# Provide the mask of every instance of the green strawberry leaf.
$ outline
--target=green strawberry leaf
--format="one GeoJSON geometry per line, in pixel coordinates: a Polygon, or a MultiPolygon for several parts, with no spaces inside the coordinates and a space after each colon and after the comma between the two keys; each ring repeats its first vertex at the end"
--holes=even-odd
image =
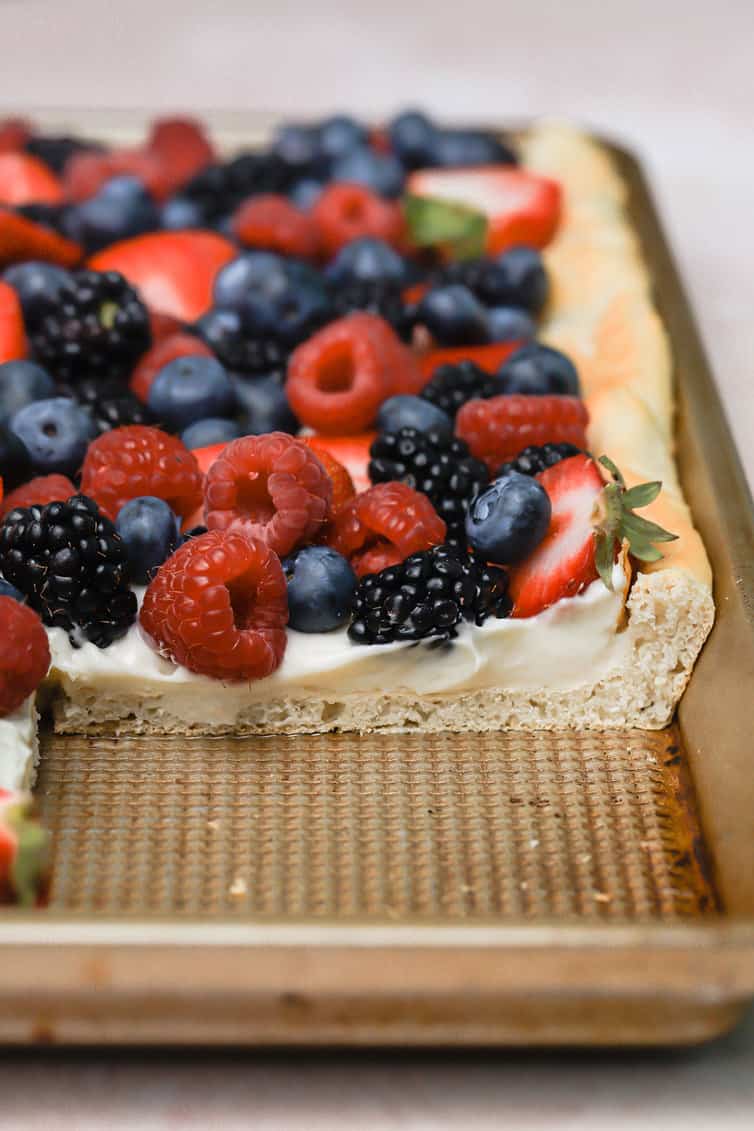
{"type": "Polygon", "coordinates": [[[455,259],[473,258],[481,255],[485,247],[488,223],[485,215],[465,205],[442,199],[407,195],[403,201],[404,213],[412,242],[419,247],[448,247],[455,259]]]}

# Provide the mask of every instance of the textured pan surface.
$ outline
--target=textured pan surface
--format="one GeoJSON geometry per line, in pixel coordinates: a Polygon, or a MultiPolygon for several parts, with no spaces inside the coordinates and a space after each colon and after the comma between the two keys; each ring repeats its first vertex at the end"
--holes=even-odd
{"type": "Polygon", "coordinates": [[[116,913],[250,914],[336,918],[428,916],[449,920],[496,916],[536,919],[677,920],[715,909],[714,895],[699,863],[700,840],[676,732],[525,734],[462,736],[342,736],[206,741],[51,738],[45,742],[38,793],[52,835],[55,855],[51,898],[54,909],[116,913]]]}

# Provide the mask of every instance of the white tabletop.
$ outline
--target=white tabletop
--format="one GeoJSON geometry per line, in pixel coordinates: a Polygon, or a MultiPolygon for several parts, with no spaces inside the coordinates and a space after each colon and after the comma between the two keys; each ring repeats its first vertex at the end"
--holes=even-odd
{"type": "MultiPolygon", "coordinates": [[[[365,113],[384,114],[409,101],[459,120],[565,114],[617,137],[643,155],[654,180],[662,211],[685,277],[750,478],[754,482],[754,315],[754,66],[754,6],[746,0],[625,0],[541,0],[537,3],[467,0],[457,4],[383,0],[378,4],[244,0],[124,0],[109,7],[100,0],[8,0],[2,6],[0,104],[21,109],[29,104],[57,106],[250,107],[312,114],[346,106],[365,113]]],[[[736,1035],[704,1051],[648,1055],[307,1056],[110,1054],[13,1055],[0,1062],[0,1128],[238,1128],[332,1131],[336,1128],[434,1129],[575,1128],[582,1131],[645,1127],[707,1131],[754,1127],[754,1016],[736,1035]]]]}

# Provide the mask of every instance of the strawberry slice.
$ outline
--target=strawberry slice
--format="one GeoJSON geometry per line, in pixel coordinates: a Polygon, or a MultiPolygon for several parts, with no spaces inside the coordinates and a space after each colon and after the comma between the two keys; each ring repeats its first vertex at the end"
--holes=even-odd
{"type": "Polygon", "coordinates": [[[17,293],[8,283],[0,280],[0,363],[27,357],[28,349],[22,312],[17,293]]]}
{"type": "Polygon", "coordinates": [[[438,169],[420,170],[412,174],[408,182],[408,196],[448,201],[483,214],[487,218],[486,251],[490,254],[497,254],[515,245],[524,244],[539,248],[546,246],[554,236],[561,214],[561,188],[557,182],[514,166],[479,166],[465,169],[438,169]]]}
{"type": "Polygon", "coordinates": [[[203,475],[205,475],[211,466],[224,450],[227,446],[227,443],[222,442],[217,444],[206,446],[202,448],[192,450],[192,453],[196,460],[203,475]]]}
{"type": "Polygon", "coordinates": [[[15,152],[0,153],[0,204],[15,206],[30,203],[59,204],[63,199],[63,191],[60,181],[42,161],[28,154],[15,152]]]}
{"type": "Polygon", "coordinates": [[[324,435],[316,434],[306,438],[306,442],[314,452],[325,451],[346,468],[358,493],[371,487],[367,469],[370,458],[370,447],[377,434],[374,431],[351,435],[324,435]]]}
{"type": "Polygon", "coordinates": [[[519,618],[533,616],[565,597],[574,596],[599,577],[609,589],[613,589],[612,572],[618,549],[626,543],[633,558],[643,562],[657,561],[663,556],[653,543],[675,540],[676,536],[635,513],[633,508],[641,508],[654,501],[662,488],[659,482],[646,483],[627,489],[619,471],[606,456],[600,459],[613,478],[606,484],[598,466],[589,455],[579,454],[559,462],[536,477],[547,492],[551,503],[551,519],[547,533],[535,551],[522,564],[511,569],[509,591],[514,603],[513,616],[519,618]]]}
{"type": "Polygon", "coordinates": [[[457,364],[462,361],[468,360],[473,362],[486,372],[494,374],[507,359],[523,343],[517,342],[504,342],[474,346],[431,348],[419,353],[418,360],[425,384],[440,365],[457,364]]]}
{"type": "Polygon", "coordinates": [[[116,243],[92,256],[88,265],[97,271],[113,270],[120,272],[138,291],[149,307],[186,322],[195,321],[212,306],[212,289],[217,272],[237,255],[237,250],[231,242],[215,233],[200,231],[152,232],[116,243]]]}
{"type": "Polygon", "coordinates": [[[0,267],[5,267],[15,263],[31,260],[43,261],[65,267],[71,267],[80,262],[83,252],[80,245],[60,235],[50,228],[0,207],[0,267]]]}

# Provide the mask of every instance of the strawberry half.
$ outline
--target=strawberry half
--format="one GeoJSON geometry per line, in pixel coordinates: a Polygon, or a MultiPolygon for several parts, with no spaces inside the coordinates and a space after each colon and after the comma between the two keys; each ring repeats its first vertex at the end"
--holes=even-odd
{"type": "Polygon", "coordinates": [[[186,322],[194,322],[212,306],[212,287],[218,271],[237,255],[237,248],[222,236],[206,231],[154,232],[121,241],[94,255],[87,265],[98,271],[118,271],[135,287],[150,308],[186,322]]]}
{"type": "Polygon", "coordinates": [[[418,363],[425,383],[429,380],[440,365],[455,364],[465,360],[472,361],[487,373],[495,373],[514,351],[520,347],[521,342],[503,342],[472,346],[431,348],[417,354],[418,363]]]}
{"type": "Polygon", "coordinates": [[[7,283],[0,279],[0,363],[26,357],[28,349],[23,318],[20,302],[16,291],[7,283]]]}
{"type": "Polygon", "coordinates": [[[16,152],[0,153],[0,203],[12,206],[35,203],[60,204],[63,199],[63,190],[59,180],[42,161],[28,154],[16,152]]]}
{"type": "MultiPolygon", "coordinates": [[[[560,185],[555,181],[513,166],[480,166],[472,168],[419,170],[410,176],[408,183],[409,198],[427,198],[432,201],[445,201],[462,206],[485,217],[487,222],[485,248],[487,254],[497,254],[513,246],[524,244],[539,248],[546,246],[556,233],[561,213],[562,195],[560,185]]],[[[409,211],[409,225],[413,228],[409,211]]]]}
{"type": "Polygon", "coordinates": [[[645,483],[627,490],[619,471],[606,456],[599,461],[611,472],[612,480],[606,484],[596,463],[588,455],[580,454],[564,460],[536,476],[549,495],[552,511],[548,531],[536,550],[520,565],[511,570],[509,591],[514,603],[513,616],[519,618],[533,616],[565,597],[574,596],[599,577],[612,590],[612,570],[619,546],[627,542],[631,555],[644,563],[659,560],[662,555],[653,543],[673,540],[677,537],[634,513],[633,508],[646,506],[656,498],[661,488],[660,482],[645,483]]]}
{"type": "Polygon", "coordinates": [[[81,261],[83,250],[79,245],[43,225],[5,209],[0,205],[0,267],[4,268],[12,264],[32,260],[41,261],[71,268],[81,261]]]}

